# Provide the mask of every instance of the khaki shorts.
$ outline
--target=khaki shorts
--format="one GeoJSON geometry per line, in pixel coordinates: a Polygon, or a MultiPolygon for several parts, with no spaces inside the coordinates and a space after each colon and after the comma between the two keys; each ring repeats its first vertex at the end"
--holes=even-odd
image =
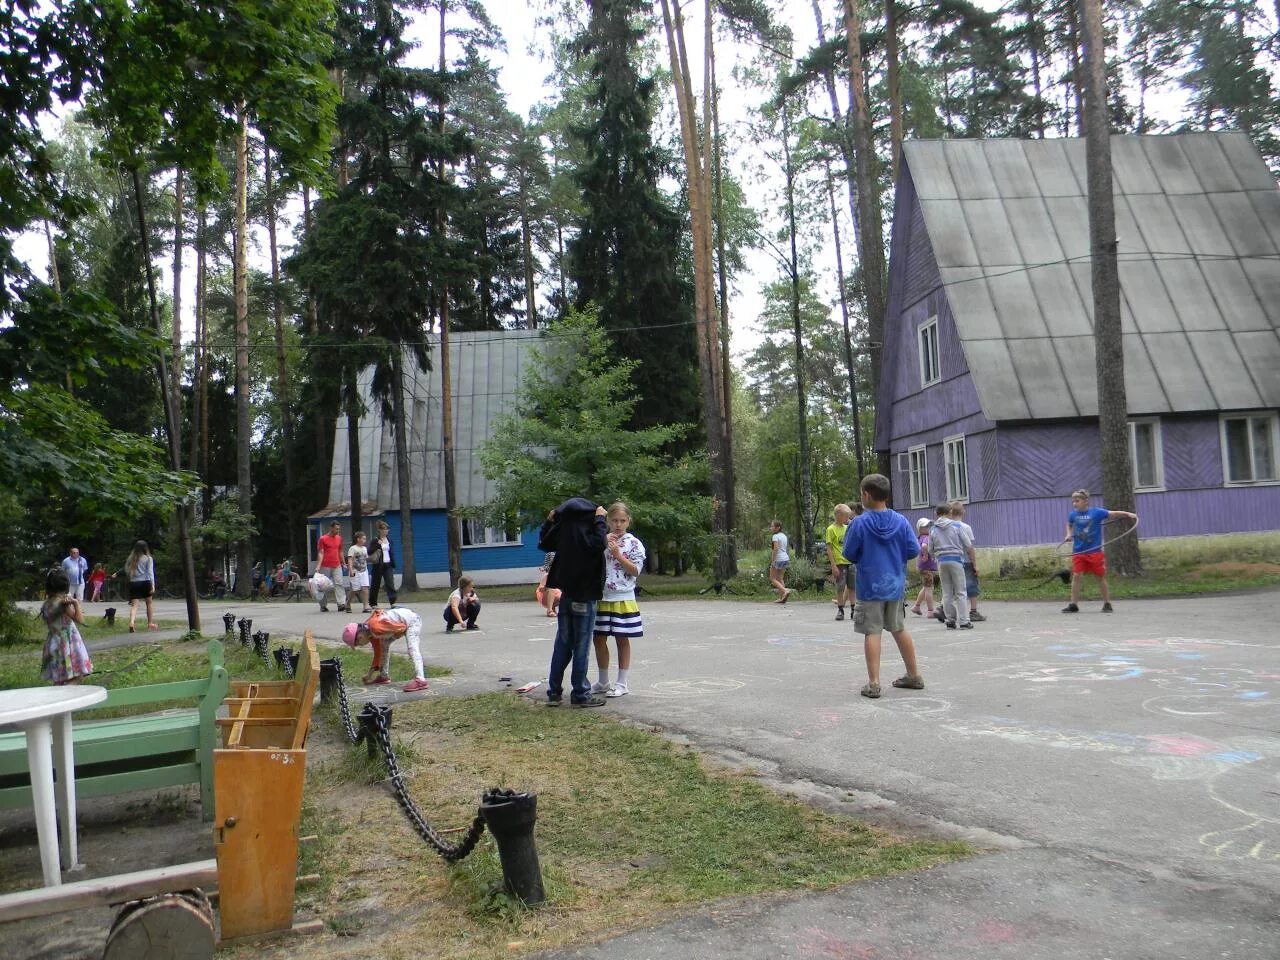
{"type": "Polygon", "coordinates": [[[899,599],[891,601],[856,601],[854,609],[854,631],[864,635],[878,634],[887,631],[891,633],[903,630],[905,626],[903,601],[899,599]]]}
{"type": "Polygon", "coordinates": [[[854,569],[851,565],[845,564],[840,564],[836,566],[836,573],[834,577],[834,585],[837,590],[854,587],[854,569]]]}

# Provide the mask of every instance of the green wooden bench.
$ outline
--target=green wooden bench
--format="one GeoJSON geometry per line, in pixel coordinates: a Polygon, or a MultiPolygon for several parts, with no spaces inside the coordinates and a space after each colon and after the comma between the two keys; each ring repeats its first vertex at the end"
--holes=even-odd
{"type": "MultiPolygon", "coordinates": [[[[104,702],[77,713],[73,726],[74,735],[76,792],[79,798],[113,795],[132,790],[153,789],[199,782],[203,819],[213,819],[213,752],[218,740],[216,714],[230,687],[220,640],[208,643],[210,674],[208,678],[112,689],[104,702]],[[96,712],[112,708],[135,707],[191,699],[199,699],[197,707],[98,720],[88,719],[96,712]]],[[[24,734],[0,734],[0,809],[30,808],[32,802],[24,734]]]]}

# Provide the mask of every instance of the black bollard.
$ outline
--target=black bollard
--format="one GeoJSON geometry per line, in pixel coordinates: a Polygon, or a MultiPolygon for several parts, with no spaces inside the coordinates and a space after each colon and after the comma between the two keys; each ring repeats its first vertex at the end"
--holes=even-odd
{"type": "Polygon", "coordinates": [[[227,612],[222,617],[224,624],[226,636],[231,636],[233,633],[236,619],[234,612],[227,612]]]}
{"type": "Polygon", "coordinates": [[[293,676],[298,656],[291,648],[282,646],[277,648],[272,652],[278,669],[289,676],[293,676]]]}
{"type": "Polygon", "coordinates": [[[339,661],[335,658],[320,660],[320,696],[322,704],[331,702],[337,694],[338,674],[338,667],[339,661]]]}
{"type": "Polygon", "coordinates": [[[534,835],[534,825],[536,821],[536,794],[494,789],[485,793],[479,808],[487,827],[497,843],[506,889],[528,906],[537,906],[546,901],[534,835]]]}
{"type": "Polygon", "coordinates": [[[382,706],[372,703],[366,703],[357,718],[366,746],[369,758],[375,758],[379,756],[379,751],[377,739],[378,729],[381,722],[380,717],[385,714],[385,726],[390,729],[392,718],[392,709],[387,706],[382,706]]]}
{"type": "Polygon", "coordinates": [[[251,637],[252,620],[247,618],[242,618],[238,621],[239,635],[239,639],[242,646],[249,646],[251,637]]]}

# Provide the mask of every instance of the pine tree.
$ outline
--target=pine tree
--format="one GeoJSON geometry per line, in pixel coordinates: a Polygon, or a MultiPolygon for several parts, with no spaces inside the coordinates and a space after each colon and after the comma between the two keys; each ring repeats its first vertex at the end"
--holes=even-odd
{"type": "Polygon", "coordinates": [[[586,161],[576,174],[586,208],[578,233],[569,246],[569,275],[575,286],[575,304],[598,306],[602,325],[613,335],[615,354],[639,362],[633,381],[639,398],[632,414],[632,427],[700,421],[691,278],[680,273],[677,260],[683,233],[681,220],[657,185],[668,164],[654,145],[650,134],[654,109],[654,77],[641,75],[637,66],[643,31],[632,21],[646,6],[636,0],[592,0],[590,21],[579,41],[580,52],[588,58],[591,83],[586,96],[590,124],[575,131],[585,149],[586,161]]]}

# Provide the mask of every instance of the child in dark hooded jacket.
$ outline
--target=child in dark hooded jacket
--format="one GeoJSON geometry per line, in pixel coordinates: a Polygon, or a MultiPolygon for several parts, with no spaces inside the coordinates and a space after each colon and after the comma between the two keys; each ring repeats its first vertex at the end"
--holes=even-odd
{"type": "Polygon", "coordinates": [[[559,588],[561,595],[557,619],[557,630],[548,677],[548,706],[557,706],[561,703],[565,668],[571,664],[571,704],[580,707],[604,706],[605,699],[591,694],[588,679],[588,664],[598,601],[602,598],[605,566],[604,557],[607,535],[605,508],[583,498],[570,498],[550,512],[540,531],[538,543],[539,550],[555,552],[547,575],[546,588],[559,588]]]}

